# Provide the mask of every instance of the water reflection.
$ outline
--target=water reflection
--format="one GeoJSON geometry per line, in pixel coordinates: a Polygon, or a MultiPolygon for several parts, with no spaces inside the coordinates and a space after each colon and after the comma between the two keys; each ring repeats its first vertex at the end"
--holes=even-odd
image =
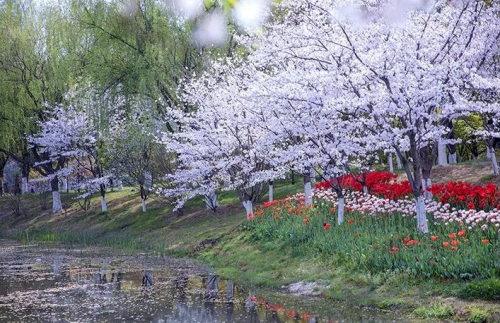
{"type": "Polygon", "coordinates": [[[299,322],[303,323],[336,322],[367,322],[372,323],[399,322],[394,318],[372,313],[332,306],[330,302],[318,299],[294,298],[277,294],[263,295],[259,292],[250,291],[229,281],[221,279],[217,274],[194,270],[192,266],[180,265],[176,259],[157,259],[136,257],[127,259],[107,258],[103,260],[64,254],[40,254],[33,250],[29,252],[21,250],[7,251],[0,246],[0,322],[148,322],[181,323],[195,322],[206,323],[238,323],[299,322]]]}
{"type": "Polygon", "coordinates": [[[153,271],[149,270],[145,270],[143,274],[142,281],[142,286],[145,287],[149,287],[153,286],[153,271]]]}

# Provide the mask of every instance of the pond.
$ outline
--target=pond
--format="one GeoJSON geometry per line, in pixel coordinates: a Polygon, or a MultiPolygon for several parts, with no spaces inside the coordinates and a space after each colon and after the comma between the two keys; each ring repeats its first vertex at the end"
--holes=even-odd
{"type": "Polygon", "coordinates": [[[48,248],[31,245],[21,245],[11,241],[0,240],[0,322],[148,322],[179,323],[198,322],[202,323],[299,322],[409,322],[386,313],[368,311],[339,305],[320,298],[302,297],[264,291],[252,290],[222,279],[207,267],[190,260],[170,257],[156,257],[144,255],[130,256],[118,256],[109,251],[48,248]]]}

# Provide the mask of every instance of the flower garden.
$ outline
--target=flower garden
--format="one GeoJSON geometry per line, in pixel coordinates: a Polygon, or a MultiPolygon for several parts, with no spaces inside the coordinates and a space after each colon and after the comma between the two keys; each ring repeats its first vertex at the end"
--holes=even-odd
{"type": "Polygon", "coordinates": [[[345,224],[337,225],[335,210],[336,197],[326,182],[318,183],[314,190],[314,204],[306,208],[303,195],[299,194],[259,206],[247,222],[241,225],[243,229],[251,231],[252,240],[273,241],[280,246],[288,245],[295,253],[330,258],[340,265],[346,265],[349,269],[367,271],[371,273],[388,272],[404,272],[421,277],[470,279],[496,277],[500,275],[499,239],[500,225],[500,193],[495,185],[473,186],[467,183],[455,182],[433,185],[430,189],[434,196],[433,201],[427,201],[426,207],[430,233],[426,235],[416,232],[414,214],[414,202],[407,182],[398,182],[396,176],[388,173],[370,173],[366,180],[371,194],[363,194],[361,185],[349,178],[344,181],[347,192],[345,197],[346,203],[345,224]]]}

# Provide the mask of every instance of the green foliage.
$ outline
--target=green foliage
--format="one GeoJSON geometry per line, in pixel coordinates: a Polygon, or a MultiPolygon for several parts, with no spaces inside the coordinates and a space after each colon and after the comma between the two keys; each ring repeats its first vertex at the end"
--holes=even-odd
{"type": "Polygon", "coordinates": [[[459,296],[466,299],[480,299],[492,301],[500,301],[500,279],[496,278],[488,278],[490,279],[479,280],[470,282],[459,292],[459,296]]]}
{"type": "Polygon", "coordinates": [[[464,119],[457,120],[455,126],[454,132],[455,138],[459,138],[463,141],[461,143],[456,145],[459,147],[459,154],[463,160],[469,160],[473,158],[475,154],[480,154],[484,152],[486,148],[484,141],[479,139],[472,134],[474,132],[482,129],[482,121],[480,116],[476,114],[472,114],[464,119]]]}
{"type": "Polygon", "coordinates": [[[380,309],[388,309],[398,307],[406,303],[403,299],[395,298],[397,299],[385,299],[377,303],[377,307],[380,309]]]}
{"type": "Polygon", "coordinates": [[[442,319],[451,317],[454,313],[453,309],[450,304],[436,303],[429,306],[427,306],[419,307],[413,311],[413,314],[418,317],[425,318],[438,318],[442,319]]]}
{"type": "Polygon", "coordinates": [[[491,316],[487,311],[480,309],[476,308],[472,308],[468,320],[468,322],[473,323],[487,323],[489,320],[491,316]]]}

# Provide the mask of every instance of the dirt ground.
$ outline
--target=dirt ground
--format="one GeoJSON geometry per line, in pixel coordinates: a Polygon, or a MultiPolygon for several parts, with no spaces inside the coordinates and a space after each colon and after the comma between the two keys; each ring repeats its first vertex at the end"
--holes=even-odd
{"type": "Polygon", "coordinates": [[[441,183],[449,181],[456,181],[469,182],[475,185],[483,185],[489,183],[493,183],[500,187],[500,176],[493,176],[493,174],[491,162],[487,161],[476,161],[472,163],[462,163],[453,165],[441,166],[434,166],[431,173],[431,178],[434,183],[441,183]]]}

